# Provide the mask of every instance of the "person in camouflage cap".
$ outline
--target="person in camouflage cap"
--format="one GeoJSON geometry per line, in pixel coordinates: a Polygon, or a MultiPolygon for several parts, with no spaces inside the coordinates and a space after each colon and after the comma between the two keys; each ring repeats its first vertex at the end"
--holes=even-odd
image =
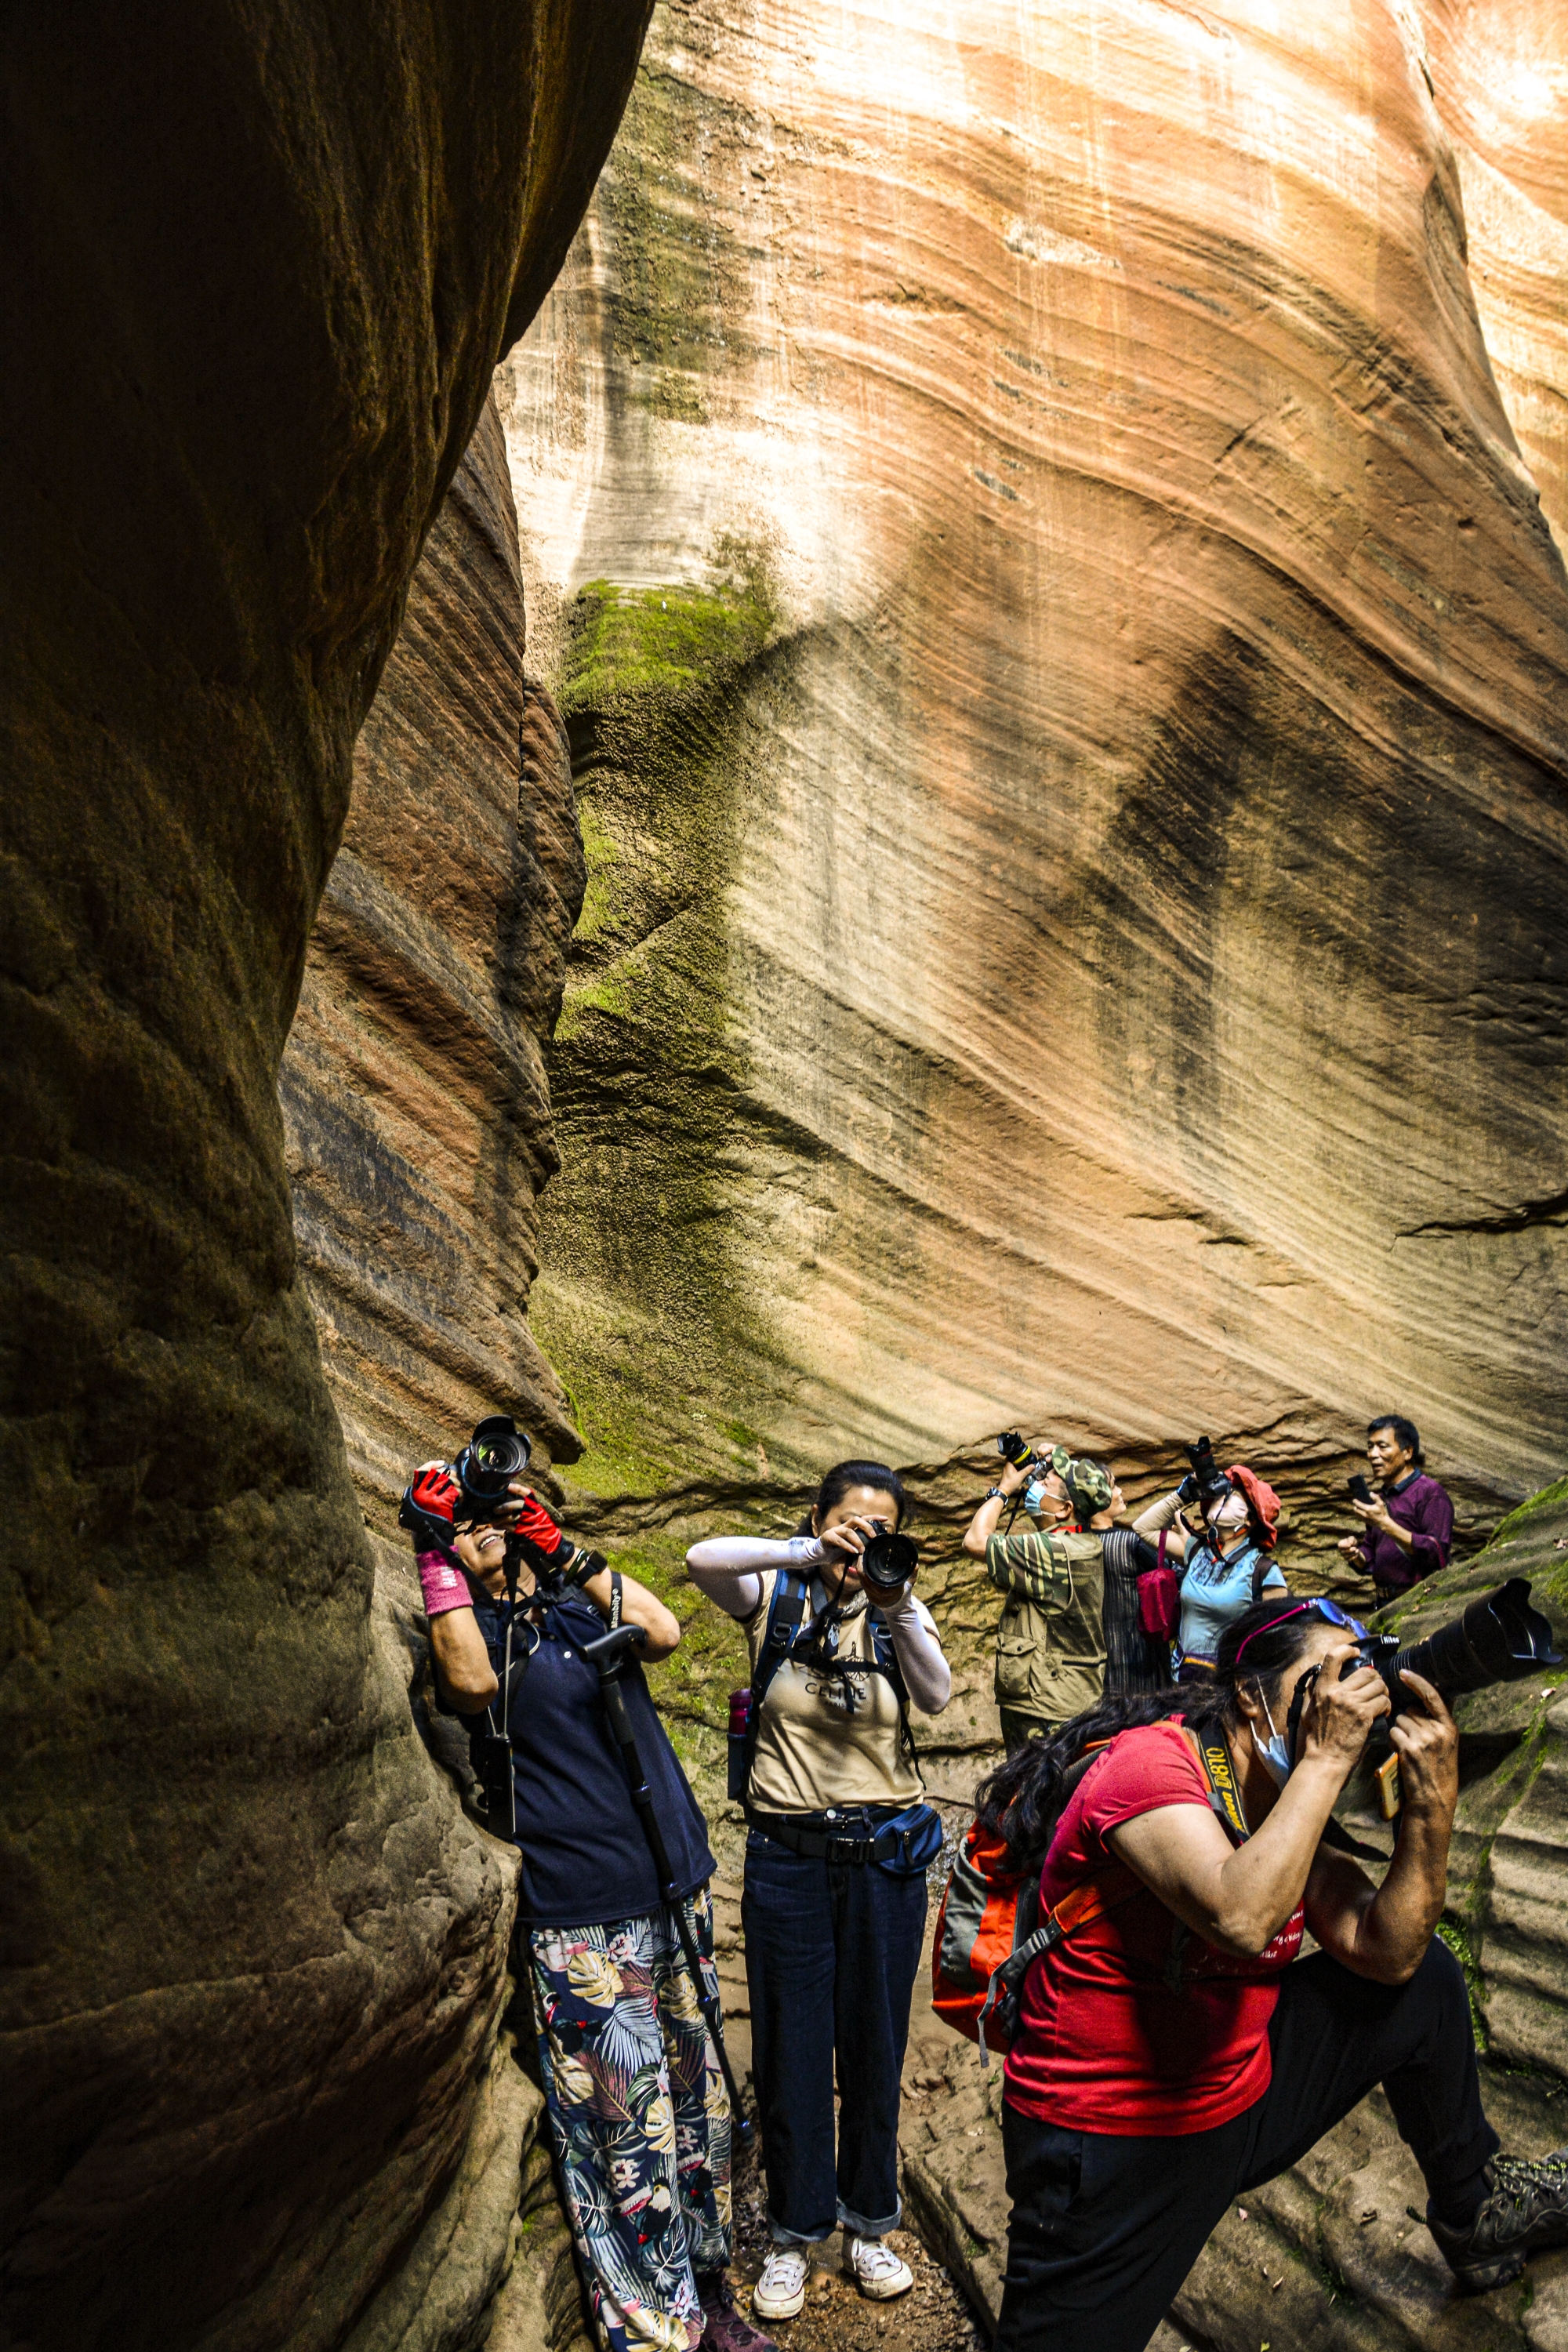
{"type": "Polygon", "coordinates": [[[985,1561],[989,1580],[1006,1596],[998,1631],[994,1689],[1008,1753],[1097,1703],[1104,1685],[1103,1570],[1100,1538],[1087,1531],[1087,1520],[1110,1506],[1111,1484],[1101,1465],[1073,1455],[1066,1445],[1034,1444],[1034,1460],[1022,1468],[1005,1463],[997,1484],[988,1491],[962,1541],[965,1551],[985,1561]],[[1026,1531],[999,1532],[1004,1505],[1020,1494],[1034,1524],[1026,1531]]]}

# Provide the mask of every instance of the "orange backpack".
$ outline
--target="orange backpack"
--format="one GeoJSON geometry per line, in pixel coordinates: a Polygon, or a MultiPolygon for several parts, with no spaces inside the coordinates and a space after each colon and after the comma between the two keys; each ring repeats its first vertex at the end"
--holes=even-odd
{"type": "MultiPolygon", "coordinates": [[[[932,1954],[932,2006],[943,2021],[976,2043],[988,2066],[988,2044],[1006,2048],[1016,2032],[1019,1996],[1029,1967],[1074,1930],[1142,1892],[1142,1882],[1122,1864],[1111,1864],[1072,1888],[1042,1921],[1039,1916],[1039,1873],[1028,1879],[1012,1868],[1005,1840],[973,1822],[950,1874],[938,1917],[932,1954]]],[[[1209,1745],[1192,1739],[1209,1784],[1211,1807],[1238,1844],[1248,1835],[1224,1743],[1209,1745]]],[[[1088,1745],[1062,1777],[1056,1794],[1050,1836],[1089,1767],[1110,1742],[1088,1745]]]]}
{"type": "MultiPolygon", "coordinates": [[[[979,2019],[994,1975],[1019,1942],[1019,1910],[1038,1909],[1037,1876],[1031,1906],[1024,1890],[1024,1876],[1011,1868],[1005,1842],[974,1822],[952,1866],[939,1912],[932,1950],[932,2004],[935,2014],[954,2030],[975,2042],[980,2039],[979,2019]]],[[[1034,1923],[1025,1923],[1026,1937],[1034,1923]]]]}

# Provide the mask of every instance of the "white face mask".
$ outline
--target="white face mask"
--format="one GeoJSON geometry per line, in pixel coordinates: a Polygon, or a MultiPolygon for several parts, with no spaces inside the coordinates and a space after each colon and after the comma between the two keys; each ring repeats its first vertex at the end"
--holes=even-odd
{"type": "Polygon", "coordinates": [[[1273,1726],[1271,1711],[1266,1698],[1263,1702],[1271,1737],[1266,1743],[1258,1740],[1256,1729],[1250,1730],[1254,1745],[1261,1760],[1279,1787],[1283,1790],[1293,1768],[1293,1762],[1285,1736],[1278,1732],[1273,1726]]]}
{"type": "Polygon", "coordinates": [[[1234,1491],[1217,1506],[1207,1521],[1211,1529],[1227,1531],[1245,1525],[1248,1517],[1247,1505],[1244,1496],[1234,1491]]]}

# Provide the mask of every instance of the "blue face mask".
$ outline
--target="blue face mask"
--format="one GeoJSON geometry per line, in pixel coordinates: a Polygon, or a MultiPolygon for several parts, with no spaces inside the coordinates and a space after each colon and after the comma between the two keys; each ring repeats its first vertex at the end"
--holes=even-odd
{"type": "Polygon", "coordinates": [[[1286,1737],[1275,1730],[1270,1708],[1265,1699],[1265,1711],[1269,1724],[1270,1737],[1267,1742],[1258,1741],[1255,1729],[1251,1735],[1258,1756],[1279,1788],[1284,1789],[1293,1768],[1293,1762],[1286,1737]]]}
{"type": "Polygon", "coordinates": [[[1040,1516],[1046,1498],[1046,1490],[1043,1481],[1035,1480],[1030,1482],[1025,1489],[1024,1503],[1026,1512],[1035,1517],[1040,1516]]]}

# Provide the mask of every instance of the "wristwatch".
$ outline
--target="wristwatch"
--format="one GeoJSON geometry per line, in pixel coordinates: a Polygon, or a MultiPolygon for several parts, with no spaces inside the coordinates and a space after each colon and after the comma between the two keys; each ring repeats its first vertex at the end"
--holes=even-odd
{"type": "Polygon", "coordinates": [[[1004,1498],[1004,1490],[998,1486],[994,1485],[986,1490],[985,1499],[1004,1498]]]}

